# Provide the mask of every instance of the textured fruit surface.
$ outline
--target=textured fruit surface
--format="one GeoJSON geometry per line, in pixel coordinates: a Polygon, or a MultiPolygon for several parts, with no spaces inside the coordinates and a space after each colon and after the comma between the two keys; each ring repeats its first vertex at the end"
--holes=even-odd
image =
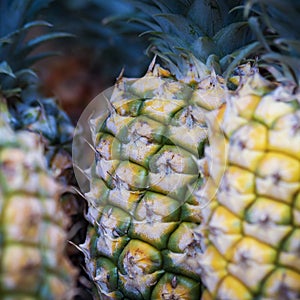
{"type": "Polygon", "coordinates": [[[189,84],[174,80],[168,72],[157,66],[140,79],[122,79],[117,83],[111,96],[108,114],[92,119],[92,135],[94,139],[95,162],[88,172],[91,178],[90,191],[86,195],[89,205],[87,217],[91,224],[86,241],[82,248],[86,255],[87,268],[103,299],[199,299],[201,292],[199,257],[202,252],[201,235],[199,231],[200,218],[200,206],[191,192],[203,181],[199,171],[198,160],[203,156],[203,146],[207,138],[207,129],[204,122],[204,112],[219,105],[223,100],[224,91],[220,78],[209,76],[200,83],[193,82],[189,84]]]}
{"type": "Polygon", "coordinates": [[[0,247],[1,266],[0,271],[0,299],[69,299],[72,291],[73,277],[76,273],[64,255],[64,251],[67,237],[64,228],[66,224],[66,219],[59,207],[60,188],[53,178],[48,174],[42,148],[35,134],[24,132],[14,133],[1,119],[0,134],[0,247]]]}
{"type": "Polygon", "coordinates": [[[299,204],[300,194],[300,111],[299,94],[293,94],[284,86],[273,87],[256,73],[248,79],[242,88],[238,90],[221,110],[212,112],[208,114],[211,147],[223,148],[219,157],[208,157],[208,169],[213,170],[211,163],[224,165],[226,170],[223,177],[216,171],[210,171],[209,185],[216,188],[216,196],[212,197],[207,193],[208,189],[198,195],[211,201],[203,211],[205,218],[202,231],[206,233],[206,249],[200,261],[203,272],[202,279],[207,288],[204,299],[228,299],[232,300],[249,299],[287,300],[300,299],[300,208],[299,204]],[[218,144],[219,136],[224,136],[226,141],[224,145],[218,144]]]}

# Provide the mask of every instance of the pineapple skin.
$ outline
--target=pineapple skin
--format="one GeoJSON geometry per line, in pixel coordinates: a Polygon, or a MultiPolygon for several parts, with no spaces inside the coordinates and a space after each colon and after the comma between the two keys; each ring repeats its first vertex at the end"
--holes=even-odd
{"type": "Polygon", "coordinates": [[[1,220],[0,233],[1,238],[0,247],[1,266],[0,277],[0,298],[4,300],[11,299],[71,299],[74,278],[77,273],[64,254],[67,238],[65,229],[66,223],[66,218],[59,206],[59,200],[61,188],[47,170],[46,163],[43,153],[43,148],[35,134],[23,131],[17,133],[13,132],[9,126],[1,124],[0,133],[0,203],[1,220]]]}
{"type": "Polygon", "coordinates": [[[201,215],[200,205],[192,193],[202,182],[198,164],[203,154],[203,147],[208,135],[204,120],[205,112],[220,106],[224,99],[225,92],[221,78],[209,76],[200,82],[190,80],[186,83],[177,81],[169,72],[157,66],[140,79],[121,79],[116,84],[110,100],[110,113],[91,119],[91,131],[94,143],[95,159],[93,166],[87,172],[90,178],[90,191],[85,195],[89,204],[87,218],[91,225],[88,231],[86,241],[81,247],[85,255],[87,270],[98,291],[99,297],[105,299],[200,299],[202,288],[200,277],[201,270],[199,263],[202,252],[202,240],[200,231],[201,215]]]}
{"type": "Polygon", "coordinates": [[[299,93],[292,93],[288,87],[281,85],[273,86],[259,75],[255,74],[247,79],[243,86],[230,96],[229,101],[219,109],[207,114],[210,146],[205,150],[209,174],[206,180],[206,188],[197,193],[198,199],[204,199],[209,204],[202,210],[203,218],[202,231],[205,238],[206,249],[199,262],[203,271],[202,279],[207,289],[201,299],[224,299],[237,300],[244,299],[285,300],[300,299],[300,262],[299,257],[300,229],[300,112],[299,93]],[[214,149],[219,149],[216,156],[211,155],[214,149]]]}

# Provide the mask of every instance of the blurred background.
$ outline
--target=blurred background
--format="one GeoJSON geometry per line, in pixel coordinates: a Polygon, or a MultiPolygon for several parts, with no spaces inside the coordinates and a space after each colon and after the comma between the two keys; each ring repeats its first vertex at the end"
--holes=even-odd
{"type": "MultiPolygon", "coordinates": [[[[134,21],[138,14],[131,5],[130,1],[122,0],[107,1],[103,0],[66,0],[62,1],[54,0],[47,7],[43,9],[39,17],[43,20],[50,22],[55,30],[74,34],[74,38],[58,39],[42,46],[39,51],[59,50],[61,55],[43,60],[34,66],[42,81],[43,93],[48,96],[56,96],[75,124],[86,105],[98,94],[107,88],[113,85],[120,72],[124,67],[124,77],[137,77],[145,73],[151,58],[145,55],[147,48],[146,38],[140,34],[146,29],[134,21]]],[[[32,31],[32,35],[37,35],[41,33],[32,31]]]]}

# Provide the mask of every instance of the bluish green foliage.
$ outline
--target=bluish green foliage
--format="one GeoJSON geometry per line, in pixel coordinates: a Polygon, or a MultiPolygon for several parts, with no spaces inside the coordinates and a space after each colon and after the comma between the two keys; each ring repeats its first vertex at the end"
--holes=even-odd
{"type": "Polygon", "coordinates": [[[139,76],[145,72],[150,59],[145,56],[145,51],[147,47],[146,40],[138,36],[147,28],[143,25],[127,21],[139,15],[134,8],[123,0],[108,1],[104,0],[77,0],[75,1],[67,0],[65,1],[54,1],[47,10],[44,11],[44,15],[59,29],[65,31],[75,34],[78,38],[73,40],[71,44],[65,45],[70,52],[79,51],[89,49],[89,55],[92,56],[92,71],[99,72],[105,76],[109,77],[116,78],[123,67],[127,76],[139,76]]]}
{"type": "Polygon", "coordinates": [[[278,81],[293,81],[300,85],[300,0],[253,0],[247,2],[246,11],[246,15],[250,9],[255,12],[255,15],[248,20],[253,30],[256,34],[261,43],[264,54],[262,57],[262,61],[268,63],[268,69],[278,81]]]}
{"type": "Polygon", "coordinates": [[[9,64],[12,70],[17,70],[28,67],[38,60],[57,53],[49,52],[31,56],[30,57],[31,52],[45,42],[59,38],[69,37],[70,34],[63,32],[59,32],[51,30],[52,25],[46,21],[38,19],[38,15],[41,9],[49,4],[51,0],[42,1],[40,0],[26,0],[22,1],[18,0],[4,0],[0,2],[0,62],[5,61],[9,64]],[[48,31],[36,37],[34,36],[28,39],[28,31],[37,27],[39,27],[44,30],[48,27],[48,31]]]}
{"type": "Polygon", "coordinates": [[[227,69],[229,64],[238,56],[238,62],[249,54],[255,46],[252,42],[254,41],[253,35],[248,25],[243,16],[243,11],[241,7],[245,2],[242,0],[217,0],[213,1],[205,0],[181,0],[177,1],[157,0],[126,0],[144,13],[147,17],[141,17],[136,19],[136,21],[147,26],[146,34],[150,35],[151,44],[149,50],[157,54],[166,64],[169,69],[176,75],[184,73],[187,65],[193,61],[189,58],[192,56],[208,66],[212,66],[215,71],[221,74],[227,69]],[[250,48],[241,48],[251,45],[250,48]]]}

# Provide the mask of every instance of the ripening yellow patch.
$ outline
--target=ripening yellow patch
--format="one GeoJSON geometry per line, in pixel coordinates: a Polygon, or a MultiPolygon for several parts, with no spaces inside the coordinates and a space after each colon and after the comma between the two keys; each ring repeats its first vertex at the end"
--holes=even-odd
{"type": "Polygon", "coordinates": [[[295,112],[281,117],[281,118],[277,119],[274,125],[269,131],[268,143],[268,147],[270,150],[279,151],[287,154],[299,160],[300,160],[300,130],[298,129],[300,122],[300,111],[295,112]]]}
{"type": "Polygon", "coordinates": [[[288,268],[295,269],[300,273],[300,258],[298,253],[297,252],[291,253],[281,252],[279,258],[279,263],[283,266],[284,266],[288,268]]]}
{"type": "Polygon", "coordinates": [[[216,300],[217,299],[243,300],[250,300],[253,298],[250,292],[249,291],[242,283],[232,276],[226,276],[222,281],[218,289],[216,300]]]}
{"type": "Polygon", "coordinates": [[[277,251],[273,248],[264,243],[261,242],[254,238],[248,237],[244,237],[241,241],[236,244],[231,261],[237,264],[245,261],[247,264],[247,261],[252,262],[252,261],[257,263],[264,264],[271,264],[275,263],[277,251]]]}
{"type": "Polygon", "coordinates": [[[273,94],[269,94],[265,96],[261,99],[261,100],[255,111],[254,118],[265,124],[269,127],[271,127],[276,120],[280,117],[290,113],[294,111],[294,107],[288,103],[281,101],[277,101],[276,96],[275,98],[273,94]]]}
{"type": "Polygon", "coordinates": [[[253,173],[240,168],[234,166],[230,166],[227,170],[225,175],[224,182],[225,186],[227,183],[230,188],[232,188],[231,187],[235,189],[239,192],[245,194],[252,194],[254,191],[254,178],[255,178],[253,173]]]}
{"type": "MultiPolygon", "coordinates": [[[[241,142],[243,143],[245,148],[253,150],[262,151],[266,150],[267,146],[267,134],[268,134],[266,126],[257,122],[250,122],[245,125],[241,127],[236,131],[234,133],[230,138],[230,142],[234,144],[241,142]]],[[[243,150],[242,145],[240,145],[241,147],[241,153],[243,150]]]]}
{"type": "Polygon", "coordinates": [[[274,152],[267,152],[259,164],[257,172],[259,176],[264,177],[274,177],[274,182],[278,181],[295,182],[300,182],[300,161],[286,155],[280,153],[274,152]]]}
{"type": "Polygon", "coordinates": [[[257,95],[253,94],[248,94],[250,95],[245,95],[241,97],[236,97],[234,103],[234,104],[236,107],[239,115],[244,118],[248,120],[249,120],[252,118],[257,106],[259,103],[261,99],[261,97],[257,95]]]}
{"type": "Polygon", "coordinates": [[[263,295],[272,299],[280,300],[287,296],[283,293],[288,293],[296,295],[299,291],[300,287],[300,275],[299,273],[286,268],[278,268],[271,274],[269,276],[263,287],[262,294],[263,295]],[[278,295],[282,295],[282,297],[278,299],[278,295]]]}
{"type": "Polygon", "coordinates": [[[218,206],[215,210],[213,214],[209,223],[209,225],[213,228],[218,229],[219,227],[219,230],[225,233],[232,234],[240,234],[242,226],[241,225],[241,220],[232,213],[229,210],[222,206],[218,206]]]}

